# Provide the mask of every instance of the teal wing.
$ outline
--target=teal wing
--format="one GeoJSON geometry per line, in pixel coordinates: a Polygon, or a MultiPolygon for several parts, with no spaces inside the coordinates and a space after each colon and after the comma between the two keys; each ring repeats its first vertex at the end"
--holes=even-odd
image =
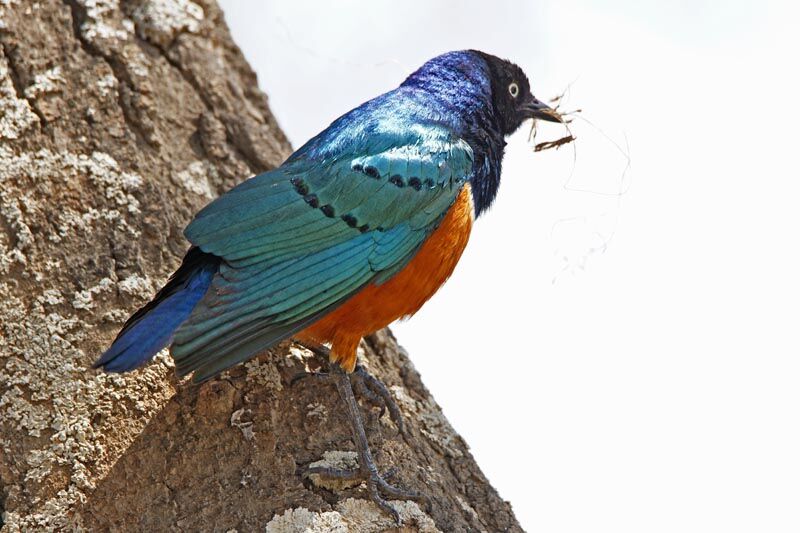
{"type": "Polygon", "coordinates": [[[472,151],[468,144],[442,128],[430,127],[421,135],[406,136],[401,143],[383,142],[365,155],[318,159],[295,157],[276,170],[253,177],[211,203],[201,211],[185,231],[187,238],[202,250],[224,258],[207,294],[177,332],[171,349],[180,375],[195,371],[195,381],[205,380],[303,329],[369,283],[383,283],[404,267],[441,220],[472,173],[472,151]]]}

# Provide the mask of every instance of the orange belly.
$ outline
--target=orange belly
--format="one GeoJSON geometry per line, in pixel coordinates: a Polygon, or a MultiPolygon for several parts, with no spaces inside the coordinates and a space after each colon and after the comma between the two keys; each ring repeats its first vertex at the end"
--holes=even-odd
{"type": "Polygon", "coordinates": [[[301,341],[331,344],[331,360],[338,363],[349,372],[355,368],[357,346],[362,338],[384,327],[399,318],[413,315],[442,286],[452,273],[468,241],[474,217],[474,212],[470,185],[466,184],[439,226],[424,243],[409,264],[388,281],[380,285],[371,284],[365,287],[339,307],[295,336],[301,341]]]}

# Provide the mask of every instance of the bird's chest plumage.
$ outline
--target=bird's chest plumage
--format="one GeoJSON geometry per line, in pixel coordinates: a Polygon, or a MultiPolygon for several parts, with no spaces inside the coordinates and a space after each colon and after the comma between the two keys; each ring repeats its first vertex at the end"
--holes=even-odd
{"type": "Polygon", "coordinates": [[[470,184],[466,184],[436,230],[430,235],[410,262],[391,279],[380,285],[369,284],[339,307],[299,334],[297,338],[332,343],[333,351],[345,368],[351,368],[355,363],[355,349],[362,337],[386,326],[397,319],[414,314],[450,277],[467,244],[474,219],[474,206],[470,184]]]}

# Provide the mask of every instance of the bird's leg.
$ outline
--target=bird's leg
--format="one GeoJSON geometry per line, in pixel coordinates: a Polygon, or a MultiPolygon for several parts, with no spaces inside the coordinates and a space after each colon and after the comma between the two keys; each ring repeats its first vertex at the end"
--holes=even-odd
{"type": "Polygon", "coordinates": [[[364,381],[359,379],[354,379],[354,375],[351,375],[351,384],[353,387],[356,394],[362,398],[367,400],[371,405],[379,407],[380,411],[378,418],[382,417],[386,410],[386,406],[381,398],[365,385],[364,381]]]}
{"type": "MultiPolygon", "coordinates": [[[[368,401],[372,405],[380,408],[379,419],[388,410],[391,419],[400,432],[404,433],[404,426],[400,410],[392,395],[384,384],[365,370],[361,365],[357,365],[350,376],[350,380],[357,394],[368,401]]],[[[313,343],[294,341],[327,362],[330,356],[330,349],[323,345],[313,343]]],[[[290,381],[292,385],[305,378],[311,378],[326,381],[330,381],[333,377],[332,372],[301,372],[290,381]]]]}
{"type": "MultiPolygon", "coordinates": [[[[381,415],[388,409],[391,418],[400,431],[405,431],[400,411],[390,392],[382,382],[370,374],[359,364],[349,376],[338,364],[331,364],[329,372],[303,372],[292,380],[293,384],[301,379],[308,378],[334,382],[347,411],[354,442],[357,449],[359,467],[351,470],[326,467],[308,467],[305,474],[314,474],[332,479],[349,480],[360,480],[366,482],[371,499],[382,509],[399,521],[398,513],[387,503],[382,494],[391,499],[401,499],[417,501],[430,508],[430,500],[425,496],[415,492],[402,490],[389,484],[379,473],[375,464],[369,447],[358,404],[355,398],[353,387],[371,403],[381,408],[381,415]]],[[[327,362],[331,351],[325,345],[297,342],[327,362]]]]}
{"type": "Polygon", "coordinates": [[[390,417],[400,432],[404,433],[404,423],[398,406],[393,397],[387,388],[381,381],[370,374],[360,365],[357,365],[351,376],[351,380],[356,384],[356,388],[374,404],[381,407],[381,411],[380,415],[382,416],[385,410],[388,409],[390,417]]]}
{"type": "Polygon", "coordinates": [[[366,482],[371,499],[382,509],[393,516],[399,524],[399,516],[396,510],[384,499],[383,495],[391,499],[405,499],[424,503],[430,505],[428,498],[415,492],[402,490],[387,483],[379,473],[375,464],[370,450],[358,405],[354,395],[351,383],[351,378],[339,365],[333,365],[330,374],[335,381],[340,396],[345,406],[350,422],[353,439],[357,449],[359,468],[354,471],[314,467],[307,469],[307,472],[339,479],[360,479],[366,482]]]}

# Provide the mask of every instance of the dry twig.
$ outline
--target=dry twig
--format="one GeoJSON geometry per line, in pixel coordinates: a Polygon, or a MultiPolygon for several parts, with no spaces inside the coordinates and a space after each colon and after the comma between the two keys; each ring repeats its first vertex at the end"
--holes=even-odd
{"type": "MultiPolygon", "coordinates": [[[[559,109],[561,105],[561,101],[569,90],[568,86],[561,94],[549,100],[549,104],[553,104],[553,109],[547,113],[556,119],[563,125],[569,134],[553,141],[546,141],[534,144],[534,151],[539,152],[550,149],[557,149],[573,142],[577,139],[570,130],[569,125],[572,121],[572,117],[582,111],[580,108],[569,112],[561,112],[559,109]]],[[[536,141],[538,120],[534,120],[529,138],[531,142],[536,141]]]]}

